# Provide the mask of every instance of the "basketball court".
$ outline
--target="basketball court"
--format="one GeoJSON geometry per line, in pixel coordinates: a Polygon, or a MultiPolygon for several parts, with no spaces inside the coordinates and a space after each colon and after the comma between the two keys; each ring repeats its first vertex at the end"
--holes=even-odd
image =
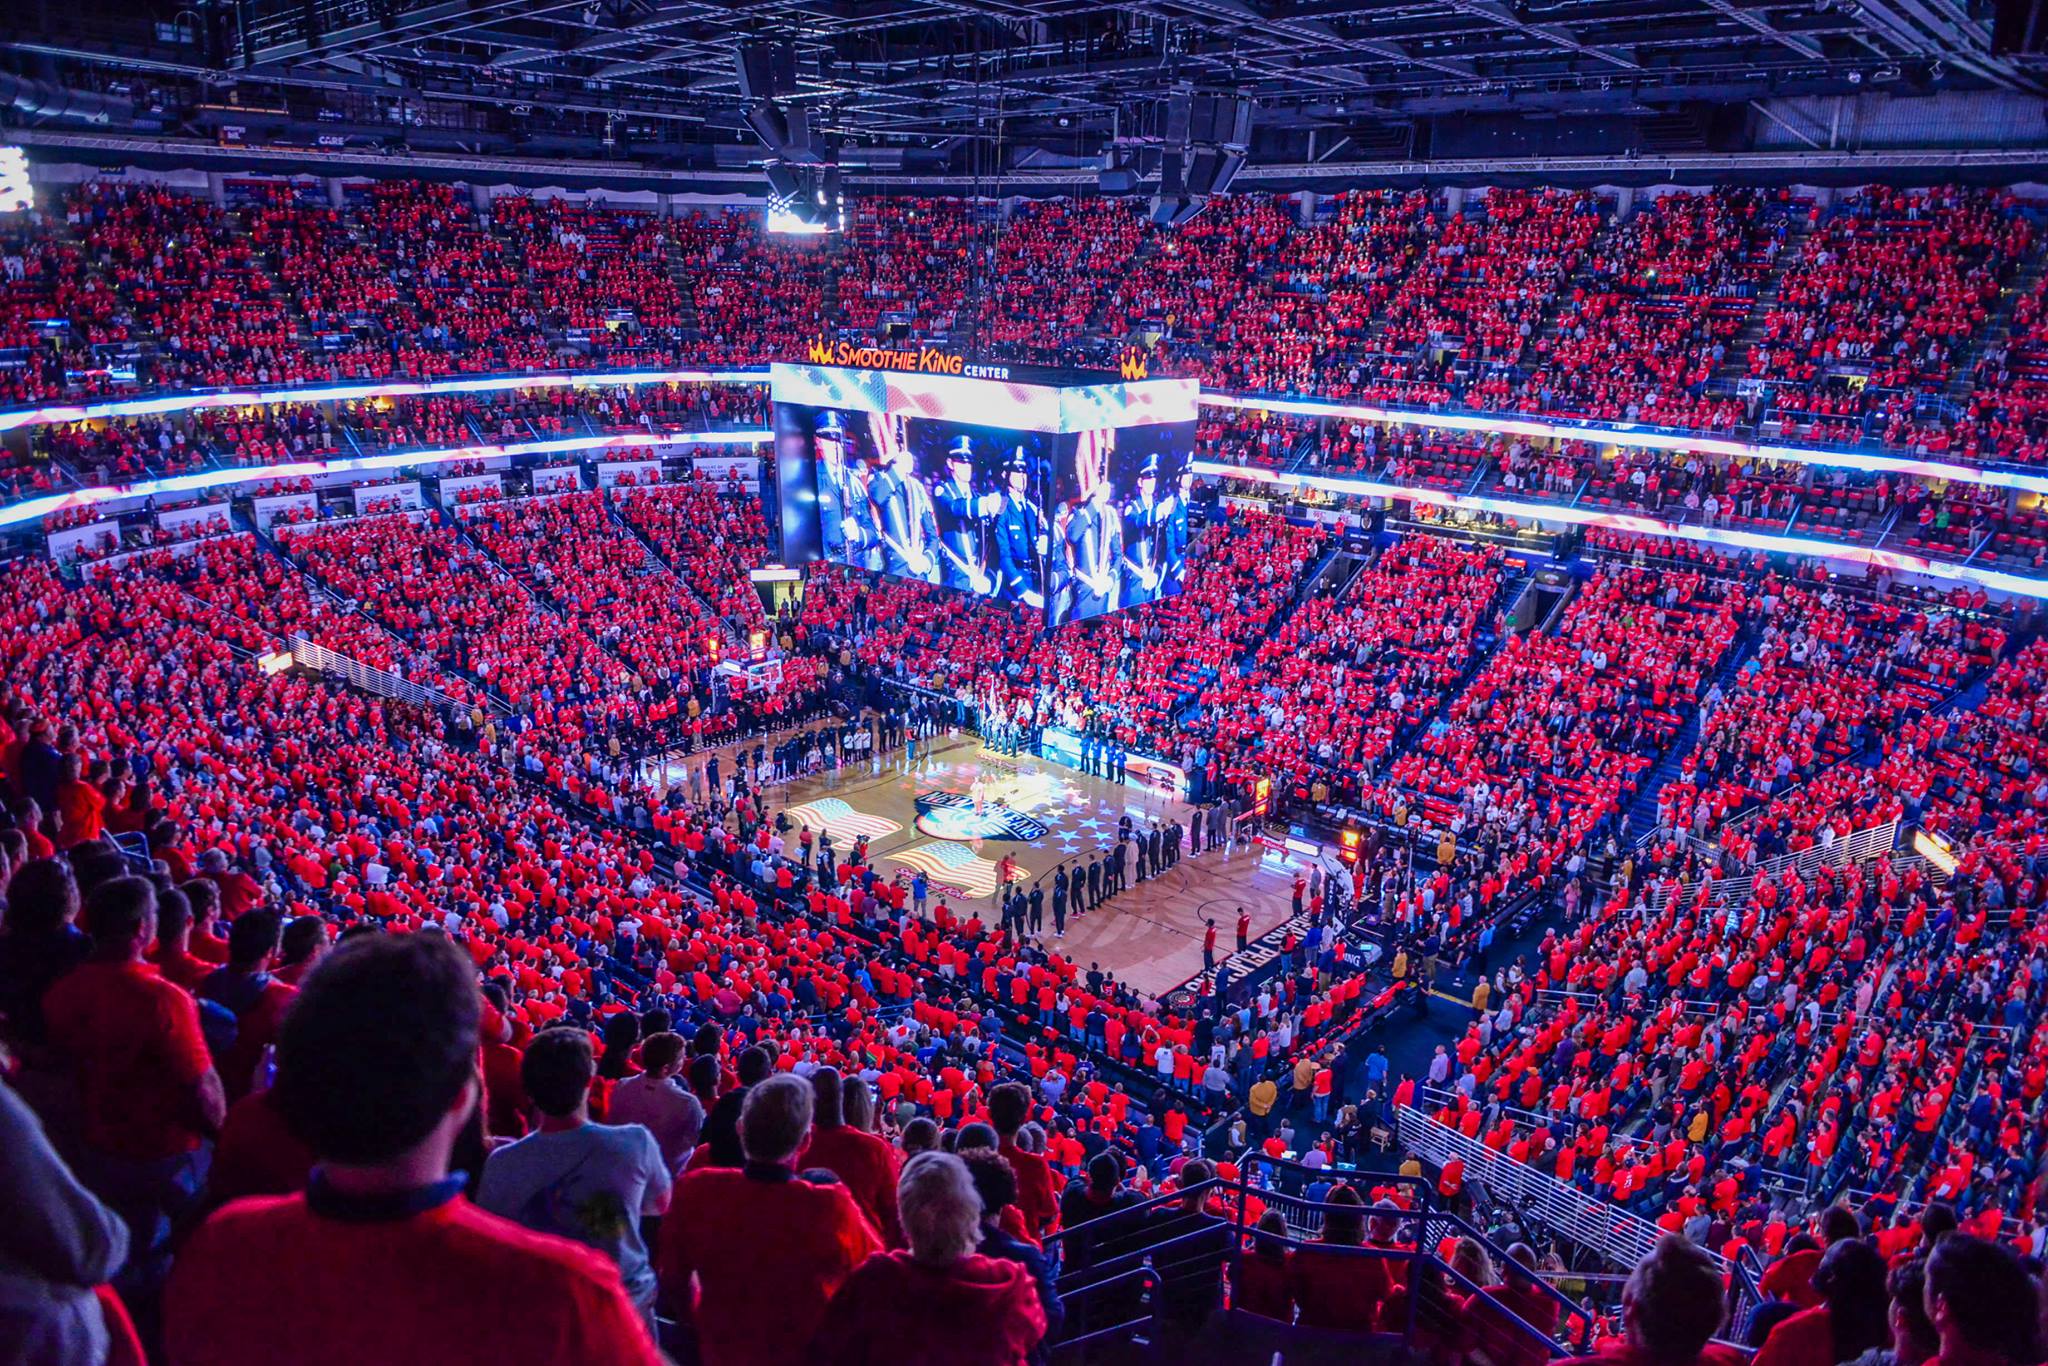
{"type": "MultiPolygon", "coordinates": [[[[1045,937],[1051,937],[1051,880],[1062,865],[1073,871],[1115,844],[1119,819],[1127,813],[1138,827],[1170,819],[1185,824],[1191,807],[1150,790],[1117,784],[1033,756],[996,753],[965,734],[918,747],[920,760],[907,771],[901,751],[882,760],[879,772],[867,763],[769,788],[770,806],[816,832],[829,832],[842,855],[860,835],[868,838],[870,858],[885,879],[922,870],[928,880],[928,906],[942,901],[993,926],[1000,918],[995,899],[998,866],[1006,853],[1015,860],[1021,887],[1044,886],[1047,898],[1045,937]]],[[[1141,991],[1159,994],[1201,971],[1204,918],[1217,920],[1220,959],[1232,953],[1238,907],[1251,913],[1254,940],[1290,917],[1292,881],[1308,864],[1300,857],[1256,842],[1247,847],[1183,856],[1177,865],[1109,900],[1093,912],[1069,917],[1060,952],[1080,965],[1098,964],[1141,991]]]]}

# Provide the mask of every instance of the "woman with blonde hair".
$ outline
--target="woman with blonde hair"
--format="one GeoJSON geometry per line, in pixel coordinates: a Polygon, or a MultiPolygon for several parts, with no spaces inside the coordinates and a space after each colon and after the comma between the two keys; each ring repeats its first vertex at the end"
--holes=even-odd
{"type": "Polygon", "coordinates": [[[910,1249],[876,1253],[851,1274],[831,1303],[813,1346],[813,1358],[827,1366],[1022,1366],[1046,1332],[1046,1318],[1030,1274],[1020,1263],[979,1255],[982,1205],[966,1163],[943,1150],[918,1153],[904,1165],[898,1185],[898,1209],[910,1249]]]}

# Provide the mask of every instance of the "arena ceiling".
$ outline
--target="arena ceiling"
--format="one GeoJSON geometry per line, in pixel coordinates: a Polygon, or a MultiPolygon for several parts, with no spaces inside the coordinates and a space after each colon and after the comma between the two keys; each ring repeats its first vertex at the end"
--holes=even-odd
{"type": "MultiPolygon", "coordinates": [[[[1255,160],[1319,161],[1443,155],[1415,130],[1471,118],[1633,121],[1634,143],[1722,146],[1730,119],[1753,121],[1757,101],[1812,95],[2044,90],[2034,59],[1995,55],[1988,0],[1139,0],[487,0],[198,0],[198,4],[25,0],[0,19],[0,47],[22,76],[123,86],[149,72],[159,104],[205,103],[331,124],[400,122],[420,138],[543,147],[554,137],[586,137],[674,166],[735,166],[756,150],[745,124],[734,53],[744,43],[788,43],[796,49],[796,87],[783,98],[859,162],[1002,172],[1084,162],[1139,128],[1160,99],[1178,91],[1238,94],[1257,103],[1255,160]]],[[[1546,138],[1522,133],[1525,150],[1565,151],[1546,138]]]]}

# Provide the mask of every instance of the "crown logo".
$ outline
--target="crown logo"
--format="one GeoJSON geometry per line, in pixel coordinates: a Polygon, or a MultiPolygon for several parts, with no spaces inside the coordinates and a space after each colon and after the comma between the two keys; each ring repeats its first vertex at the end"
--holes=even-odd
{"type": "Polygon", "coordinates": [[[1144,356],[1134,353],[1128,353],[1121,359],[1119,367],[1121,378],[1126,381],[1144,380],[1147,376],[1148,366],[1144,356]]]}

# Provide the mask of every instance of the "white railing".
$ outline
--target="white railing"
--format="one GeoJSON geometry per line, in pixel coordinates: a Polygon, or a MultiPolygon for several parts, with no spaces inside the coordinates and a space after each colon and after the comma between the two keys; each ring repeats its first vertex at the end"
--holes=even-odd
{"type": "MultiPolygon", "coordinates": [[[[1818,846],[1764,860],[1744,875],[1715,879],[1710,904],[1715,908],[1745,904],[1759,880],[1774,877],[1790,866],[1806,877],[1823,866],[1838,868],[1875,859],[1895,848],[1900,827],[1897,819],[1853,832],[1828,846],[1818,846]]],[[[1660,913],[1669,900],[1667,885],[1659,883],[1651,888],[1650,905],[1660,913]]],[[[1689,899],[1699,887],[1699,882],[1680,884],[1679,895],[1689,899]]]]}
{"type": "Polygon", "coordinates": [[[311,641],[302,635],[295,634],[289,638],[288,649],[294,664],[335,676],[360,689],[381,696],[422,706],[455,708],[462,705],[457,699],[441,691],[415,683],[389,671],[364,664],[311,641]]]}
{"type": "Polygon", "coordinates": [[[1494,1199],[1509,1201],[1557,1235],[1603,1255],[1619,1267],[1632,1268],[1652,1251],[1664,1233],[1659,1227],[1472,1139],[1411,1106],[1398,1107],[1397,1132],[1404,1149],[1439,1167],[1455,1156],[1463,1161],[1466,1181],[1476,1180],[1494,1199]]]}

